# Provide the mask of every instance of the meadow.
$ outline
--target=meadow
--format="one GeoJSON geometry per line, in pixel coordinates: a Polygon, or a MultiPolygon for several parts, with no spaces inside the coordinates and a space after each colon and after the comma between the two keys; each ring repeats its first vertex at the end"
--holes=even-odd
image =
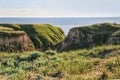
{"type": "Polygon", "coordinates": [[[77,50],[59,53],[56,53],[58,52],[52,50],[48,50],[44,52],[37,51],[29,52],[20,52],[16,53],[0,52],[0,79],[3,80],[99,80],[116,79],[120,79],[120,45],[105,45],[101,46],[93,47],[89,49],[87,49],[77,50]]]}
{"type": "Polygon", "coordinates": [[[0,24],[0,80],[101,80],[116,79],[120,79],[120,29],[120,25],[118,24],[105,23],[101,24],[96,24],[89,26],[78,27],[76,28],[71,29],[67,36],[65,36],[64,32],[59,28],[52,25],[46,24],[0,24]]]}

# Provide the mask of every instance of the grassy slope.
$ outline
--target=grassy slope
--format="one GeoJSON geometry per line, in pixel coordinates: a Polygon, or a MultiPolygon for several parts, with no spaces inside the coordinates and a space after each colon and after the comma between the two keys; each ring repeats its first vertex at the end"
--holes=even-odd
{"type": "Polygon", "coordinates": [[[101,45],[106,44],[107,41],[109,37],[110,36],[115,32],[119,30],[120,30],[120,25],[118,24],[104,23],[100,24],[95,24],[90,26],[80,27],[79,28],[80,32],[81,30],[83,34],[84,32],[85,37],[84,37],[84,41],[79,44],[86,46],[85,45],[85,43],[87,47],[88,46],[89,42],[89,40],[87,40],[86,36],[87,37],[88,37],[90,36],[86,34],[89,34],[94,35],[93,38],[93,42],[90,43],[94,43],[96,45],[101,45]],[[87,43],[88,41],[88,44],[87,43]]]}
{"type": "Polygon", "coordinates": [[[48,51],[44,53],[42,52],[29,52],[24,54],[20,53],[18,54],[10,53],[12,54],[4,53],[0,53],[0,77],[7,78],[7,77],[12,80],[26,80],[28,76],[26,75],[29,75],[29,79],[34,77],[46,79],[44,80],[54,80],[52,79],[58,80],[59,78],[62,80],[73,80],[94,79],[119,79],[120,77],[120,45],[110,45],[108,46],[103,46],[93,47],[92,49],[86,50],[88,49],[74,51],[64,52],[60,54],[56,54],[56,52],[52,51],[48,51]]]}
{"type": "Polygon", "coordinates": [[[3,31],[7,30],[8,32],[8,30],[15,31],[13,30],[18,31],[25,31],[31,39],[37,49],[41,49],[44,50],[50,47],[51,47],[56,44],[60,42],[64,39],[65,36],[64,33],[60,28],[52,26],[53,25],[45,24],[39,24],[38,25],[36,24],[24,25],[20,24],[22,25],[12,24],[0,24],[1,30],[5,30],[3,31]]]}
{"type": "Polygon", "coordinates": [[[76,50],[80,49],[89,48],[94,46],[98,46],[108,44],[120,44],[119,41],[120,43],[119,39],[120,35],[120,24],[106,23],[102,23],[100,24],[96,24],[88,26],[74,27],[76,28],[71,29],[71,30],[68,35],[65,39],[64,41],[57,45],[56,44],[56,49],[61,52],[63,51],[76,50]]]}

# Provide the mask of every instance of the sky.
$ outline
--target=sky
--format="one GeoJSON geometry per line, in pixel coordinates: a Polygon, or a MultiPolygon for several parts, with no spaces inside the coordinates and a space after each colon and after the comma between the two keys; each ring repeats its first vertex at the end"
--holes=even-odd
{"type": "Polygon", "coordinates": [[[0,17],[119,17],[120,15],[120,0],[0,0],[0,17]]]}

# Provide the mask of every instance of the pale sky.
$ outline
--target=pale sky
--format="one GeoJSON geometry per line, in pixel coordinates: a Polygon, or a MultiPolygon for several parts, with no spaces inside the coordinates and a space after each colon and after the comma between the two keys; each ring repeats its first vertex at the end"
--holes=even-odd
{"type": "Polygon", "coordinates": [[[119,17],[120,15],[120,0],[0,0],[0,17],[119,17]]]}

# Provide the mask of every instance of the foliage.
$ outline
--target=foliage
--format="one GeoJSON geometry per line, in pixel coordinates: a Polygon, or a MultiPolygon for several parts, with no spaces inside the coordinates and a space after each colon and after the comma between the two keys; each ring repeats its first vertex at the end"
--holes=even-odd
{"type": "Polygon", "coordinates": [[[68,35],[63,42],[61,42],[58,46],[57,45],[55,49],[58,49],[56,50],[61,52],[63,51],[76,50],[80,49],[89,48],[97,46],[105,45],[108,44],[108,45],[111,44],[120,44],[120,25],[118,24],[106,23],[102,23],[100,24],[96,24],[88,26],[84,26],[78,27],[71,29],[68,35]]]}
{"type": "Polygon", "coordinates": [[[45,53],[48,55],[54,55],[58,52],[51,50],[47,50],[45,53]]]}
{"type": "Polygon", "coordinates": [[[120,57],[117,56],[120,56],[120,45],[113,45],[105,46],[106,45],[102,46],[94,47],[90,49],[78,50],[74,51],[64,52],[57,54],[56,55],[56,51],[54,55],[50,56],[50,55],[54,53],[54,51],[49,50],[47,55],[46,52],[41,52],[35,51],[35,52],[17,53],[0,53],[0,75],[6,76],[11,80],[18,80],[35,79],[52,80],[56,79],[55,80],[61,79],[62,80],[75,80],[92,79],[90,80],[97,79],[119,79],[120,69],[120,57]]]}
{"type": "Polygon", "coordinates": [[[0,24],[0,31],[6,31],[10,30],[8,31],[13,30],[9,33],[14,32],[16,31],[17,33],[21,31],[24,31],[30,38],[34,44],[35,48],[38,49],[45,50],[49,48],[50,47],[52,47],[57,44],[63,40],[65,36],[63,31],[59,28],[55,26],[47,24],[0,24]]]}

